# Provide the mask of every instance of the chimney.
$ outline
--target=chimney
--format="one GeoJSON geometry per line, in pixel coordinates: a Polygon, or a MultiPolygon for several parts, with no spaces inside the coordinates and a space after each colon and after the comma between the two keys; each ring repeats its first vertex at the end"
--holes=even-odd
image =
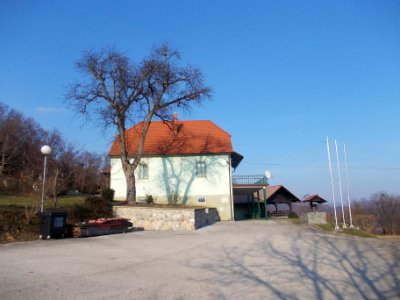
{"type": "Polygon", "coordinates": [[[177,127],[179,127],[177,115],[177,112],[174,112],[173,115],[173,129],[174,135],[177,135],[179,128],[177,127]]]}

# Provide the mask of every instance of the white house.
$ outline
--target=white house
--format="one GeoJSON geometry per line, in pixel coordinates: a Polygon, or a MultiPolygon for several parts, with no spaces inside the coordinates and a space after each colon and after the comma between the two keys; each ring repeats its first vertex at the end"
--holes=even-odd
{"type": "MultiPolygon", "coordinates": [[[[178,121],[175,113],[173,122],[168,123],[160,121],[154,121],[150,125],[144,146],[144,153],[139,166],[136,171],[137,200],[145,201],[147,197],[152,196],[155,203],[168,203],[212,207],[216,207],[222,220],[233,220],[232,168],[236,168],[244,157],[233,151],[230,135],[214,123],[208,120],[202,120],[178,121]]],[[[115,200],[126,200],[126,182],[120,158],[120,147],[117,135],[109,153],[111,160],[110,187],[115,190],[115,200]]],[[[132,154],[137,150],[139,137],[143,127],[141,123],[129,129],[126,133],[128,144],[128,153],[132,154]]]]}

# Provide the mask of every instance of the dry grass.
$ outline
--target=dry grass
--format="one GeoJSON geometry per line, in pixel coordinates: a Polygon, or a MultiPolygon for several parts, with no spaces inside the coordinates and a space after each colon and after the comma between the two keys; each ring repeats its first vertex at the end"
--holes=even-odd
{"type": "MultiPolygon", "coordinates": [[[[134,207],[153,208],[181,209],[186,209],[203,208],[207,208],[203,206],[179,205],[181,204],[171,204],[151,203],[145,203],[137,202],[134,207]]],[[[115,201],[114,200],[113,205],[118,206],[128,206],[127,202],[125,201],[115,201]]]]}
{"type": "MultiPolygon", "coordinates": [[[[34,207],[37,203],[40,207],[40,199],[41,201],[40,195],[23,195],[25,196],[16,195],[0,194],[0,208],[5,207],[30,207],[28,208],[34,207]]],[[[86,197],[83,196],[59,196],[57,206],[60,207],[71,207],[76,204],[83,203],[86,197]]],[[[53,198],[46,198],[44,202],[44,208],[50,208],[54,207],[54,202],[53,198]]]]}
{"type": "MultiPolygon", "coordinates": [[[[376,236],[372,234],[361,230],[353,229],[342,229],[338,232],[348,235],[356,236],[364,238],[376,238],[376,236]]],[[[335,227],[333,223],[328,222],[327,224],[319,224],[313,225],[325,231],[331,232],[335,231],[335,227]]]]}

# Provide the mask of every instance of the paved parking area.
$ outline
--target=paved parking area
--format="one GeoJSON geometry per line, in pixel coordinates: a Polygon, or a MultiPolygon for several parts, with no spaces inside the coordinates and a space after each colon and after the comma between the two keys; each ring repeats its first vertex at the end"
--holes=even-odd
{"type": "Polygon", "coordinates": [[[323,233],[306,226],[295,225],[285,222],[243,221],[239,222],[223,222],[192,232],[136,232],[91,238],[26,242],[0,246],[0,299],[180,299],[400,299],[400,242],[375,239],[366,239],[338,236],[323,233]]]}

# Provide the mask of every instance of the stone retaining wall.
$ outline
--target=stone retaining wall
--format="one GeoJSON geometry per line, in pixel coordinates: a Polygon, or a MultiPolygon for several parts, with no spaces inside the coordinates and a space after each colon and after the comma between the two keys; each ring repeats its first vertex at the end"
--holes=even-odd
{"type": "Polygon", "coordinates": [[[218,211],[214,208],[163,208],[143,207],[121,206],[114,206],[113,209],[114,216],[127,218],[131,220],[135,228],[141,228],[145,230],[170,230],[175,231],[194,230],[214,223],[220,221],[218,211]]]}
{"type": "Polygon", "coordinates": [[[309,213],[302,214],[301,217],[301,223],[312,224],[327,224],[326,213],[327,212],[307,212],[309,213]]]}

